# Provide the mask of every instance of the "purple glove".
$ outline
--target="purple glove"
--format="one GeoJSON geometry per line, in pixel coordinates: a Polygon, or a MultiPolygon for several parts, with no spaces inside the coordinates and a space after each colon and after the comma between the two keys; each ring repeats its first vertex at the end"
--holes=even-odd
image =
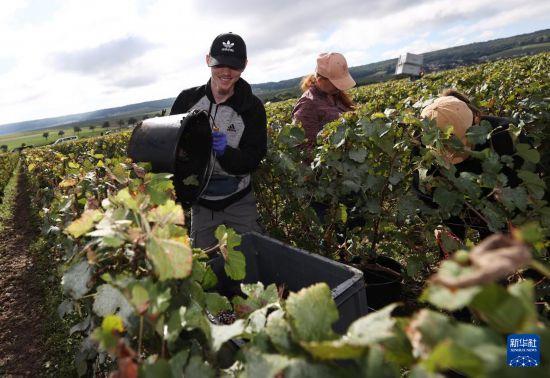
{"type": "Polygon", "coordinates": [[[215,153],[216,156],[221,156],[224,154],[227,144],[227,138],[225,133],[214,131],[213,133],[212,131],[213,143],[213,149],[215,153]]]}

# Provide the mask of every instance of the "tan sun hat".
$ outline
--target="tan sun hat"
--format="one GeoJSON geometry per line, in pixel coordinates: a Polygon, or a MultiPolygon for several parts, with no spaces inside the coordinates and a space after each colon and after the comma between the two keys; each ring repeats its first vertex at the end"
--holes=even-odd
{"type": "Polygon", "coordinates": [[[347,62],[342,54],[338,53],[323,53],[318,56],[317,60],[316,73],[326,78],[338,89],[342,91],[348,90],[356,85],[356,83],[349,73],[347,62]]]}
{"type": "MultiPolygon", "coordinates": [[[[469,145],[466,137],[466,133],[473,123],[473,114],[466,103],[453,96],[446,96],[438,98],[431,104],[422,110],[421,117],[436,121],[437,127],[445,132],[449,127],[453,126],[453,133],[465,146],[469,145]]],[[[451,153],[450,159],[453,164],[459,163],[467,158],[468,154],[451,153]]]]}

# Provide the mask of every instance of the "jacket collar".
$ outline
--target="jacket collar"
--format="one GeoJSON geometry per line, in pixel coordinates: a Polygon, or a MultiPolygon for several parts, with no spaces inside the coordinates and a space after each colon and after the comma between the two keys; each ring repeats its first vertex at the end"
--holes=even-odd
{"type": "MultiPolygon", "coordinates": [[[[253,106],[253,96],[252,92],[251,87],[244,79],[241,78],[235,83],[234,94],[228,99],[224,102],[217,105],[224,105],[229,106],[234,109],[237,113],[241,113],[247,110],[253,106]]],[[[212,93],[211,84],[211,79],[209,79],[206,85],[205,92],[208,99],[213,103],[216,103],[212,93]]]]}

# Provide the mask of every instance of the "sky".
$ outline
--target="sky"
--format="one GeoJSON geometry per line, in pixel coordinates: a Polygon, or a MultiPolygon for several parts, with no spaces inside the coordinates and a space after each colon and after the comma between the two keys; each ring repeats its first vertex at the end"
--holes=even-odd
{"type": "Polygon", "coordinates": [[[207,0],[11,0],[3,3],[0,12],[0,124],[65,115],[177,96],[181,90],[206,83],[211,72],[204,61],[212,40],[219,34],[231,31],[242,36],[247,45],[249,63],[242,77],[252,84],[289,79],[314,72],[316,55],[323,52],[341,52],[346,58],[350,67],[396,57],[403,52],[421,53],[448,47],[531,32],[550,27],[550,0],[421,0],[414,1],[396,0],[375,1],[365,0],[270,0],[207,0]]]}

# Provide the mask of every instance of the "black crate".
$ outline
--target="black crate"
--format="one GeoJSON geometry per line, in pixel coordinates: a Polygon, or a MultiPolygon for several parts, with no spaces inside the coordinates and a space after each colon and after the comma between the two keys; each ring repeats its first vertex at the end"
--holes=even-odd
{"type": "Polygon", "coordinates": [[[242,235],[242,240],[240,248],[246,259],[246,278],[240,282],[233,281],[225,275],[223,258],[220,256],[210,261],[213,270],[218,277],[218,284],[217,289],[221,294],[230,296],[238,292],[238,288],[241,282],[250,283],[262,282],[266,286],[273,283],[284,286],[288,290],[294,292],[319,282],[325,282],[330,288],[340,314],[338,321],[334,323],[333,328],[337,333],[344,333],[352,322],[367,313],[367,303],[363,273],[357,269],[334,261],[316,254],[310,253],[304,250],[292,247],[272,238],[256,233],[247,233],[242,235]]]}

